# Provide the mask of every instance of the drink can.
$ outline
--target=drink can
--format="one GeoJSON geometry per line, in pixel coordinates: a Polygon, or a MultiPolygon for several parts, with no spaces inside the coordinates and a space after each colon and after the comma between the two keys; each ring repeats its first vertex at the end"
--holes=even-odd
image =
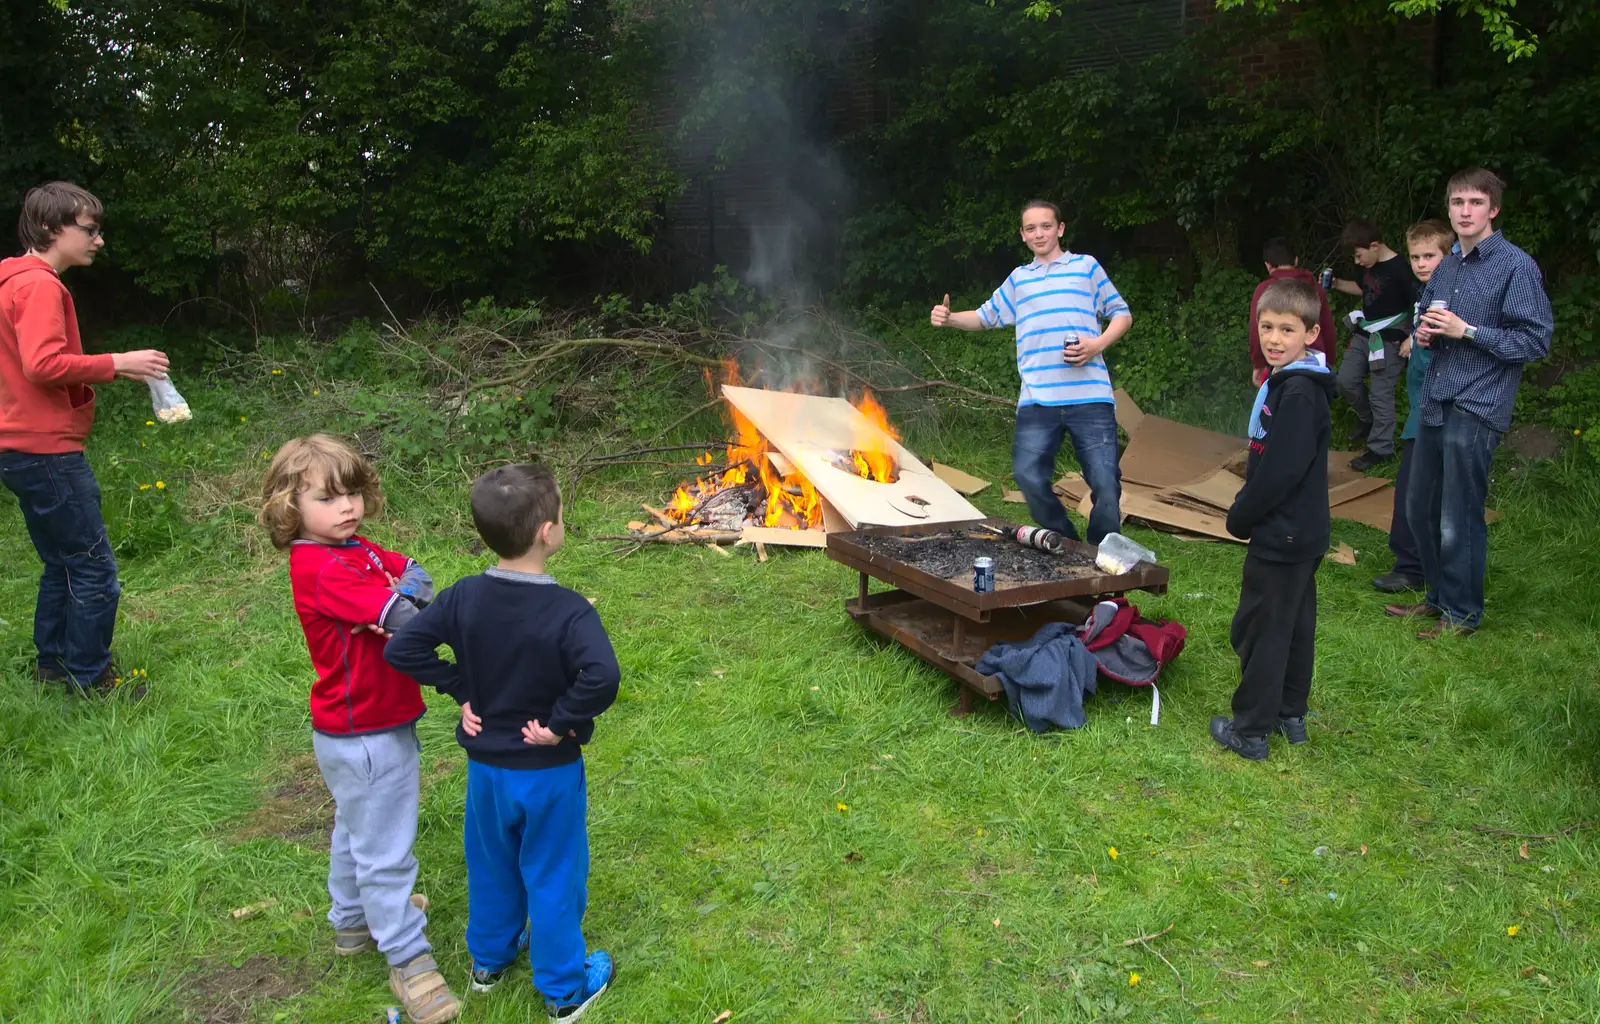
{"type": "Polygon", "coordinates": [[[1334,278],[1333,271],[1329,268],[1325,268],[1320,272],[1319,279],[1319,283],[1324,292],[1331,290],[1334,278]]]}
{"type": "Polygon", "coordinates": [[[989,557],[979,557],[974,560],[973,566],[974,578],[974,593],[992,593],[995,589],[995,579],[994,560],[989,557]]]}
{"type": "Polygon", "coordinates": [[[1019,544],[1052,553],[1058,553],[1062,550],[1064,538],[1054,531],[1040,527],[1023,526],[1015,529],[1014,538],[1019,544]]]}

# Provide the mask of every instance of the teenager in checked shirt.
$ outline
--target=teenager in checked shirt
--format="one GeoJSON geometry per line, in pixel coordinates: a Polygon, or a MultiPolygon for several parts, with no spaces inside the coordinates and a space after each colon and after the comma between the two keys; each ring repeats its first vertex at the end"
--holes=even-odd
{"type": "Polygon", "coordinates": [[[1472,168],[1452,176],[1447,188],[1449,218],[1459,240],[1432,275],[1418,302],[1423,313],[1414,342],[1434,352],[1427,372],[1406,516],[1417,541],[1427,588],[1423,603],[1386,606],[1389,615],[1405,618],[1430,617],[1439,621],[1417,634],[1420,639],[1470,635],[1478,628],[1483,613],[1487,542],[1484,512],[1492,454],[1510,425],[1523,365],[1548,355],[1554,318],[1537,263],[1494,230],[1493,220],[1499,214],[1504,183],[1490,171],[1472,168]]]}

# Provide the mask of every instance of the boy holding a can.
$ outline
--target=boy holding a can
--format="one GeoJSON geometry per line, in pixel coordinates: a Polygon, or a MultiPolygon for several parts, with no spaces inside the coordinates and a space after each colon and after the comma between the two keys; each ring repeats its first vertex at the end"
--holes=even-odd
{"type": "Polygon", "coordinates": [[[1419,302],[1424,311],[1414,342],[1434,352],[1427,376],[1407,502],[1407,519],[1418,545],[1427,591],[1424,602],[1386,606],[1387,614],[1403,618],[1427,617],[1438,619],[1418,639],[1469,635],[1477,629],[1483,613],[1487,542],[1484,508],[1493,452],[1510,423],[1524,364],[1547,356],[1553,331],[1553,312],[1536,262],[1494,230],[1493,220],[1499,213],[1504,183],[1491,171],[1475,168],[1457,173],[1446,186],[1450,221],[1458,240],[1431,277],[1419,302]]]}
{"type": "Polygon", "coordinates": [[[1353,469],[1364,471],[1394,458],[1395,388],[1401,374],[1399,347],[1409,334],[1418,285],[1404,260],[1383,242],[1377,226],[1369,220],[1350,221],[1342,233],[1342,242],[1363,272],[1361,282],[1335,279],[1334,288],[1362,298],[1362,309],[1350,319],[1353,329],[1338,371],[1338,388],[1358,416],[1358,426],[1349,436],[1350,440],[1366,439],[1366,451],[1349,463],[1353,469]]]}
{"type": "MultiPolygon", "coordinates": [[[[1399,355],[1407,361],[1405,381],[1409,410],[1402,432],[1400,461],[1395,480],[1393,513],[1389,544],[1396,561],[1391,571],[1373,579],[1372,585],[1381,592],[1394,593],[1422,588],[1424,583],[1418,546],[1408,524],[1405,511],[1413,460],[1412,456],[1422,408],[1426,374],[1432,356],[1429,348],[1414,345],[1413,337],[1408,337],[1399,348],[1399,355]]],[[[1426,284],[1455,241],[1454,231],[1443,221],[1431,219],[1414,224],[1407,232],[1408,256],[1412,272],[1419,282],[1426,284]]],[[[1413,322],[1420,322],[1420,313],[1414,309],[1413,322]]]]}
{"type": "Polygon", "coordinates": [[[1281,731],[1292,745],[1307,742],[1305,718],[1313,672],[1316,619],[1316,573],[1329,544],[1331,523],[1327,494],[1327,455],[1331,430],[1330,404],[1336,388],[1333,375],[1312,348],[1319,334],[1320,290],[1307,281],[1289,279],[1270,283],[1256,304],[1260,343],[1271,372],[1258,391],[1250,419],[1247,476],[1226,517],[1229,533],[1248,542],[1239,605],[1231,627],[1231,643],[1241,661],[1241,681],[1232,698],[1232,717],[1214,716],[1209,728],[1216,743],[1249,760],[1266,760],[1269,734],[1281,731]]]}

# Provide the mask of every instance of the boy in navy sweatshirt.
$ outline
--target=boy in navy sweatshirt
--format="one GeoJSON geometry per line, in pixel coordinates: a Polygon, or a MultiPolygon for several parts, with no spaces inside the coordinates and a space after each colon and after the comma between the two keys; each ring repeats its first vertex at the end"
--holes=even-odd
{"type": "Polygon", "coordinates": [[[474,522],[483,542],[500,557],[495,567],[456,582],[388,642],[384,656],[393,667],[454,697],[464,708],[456,739],[469,755],[464,838],[469,893],[467,944],[473,959],[473,989],[490,991],[516,957],[525,921],[531,921],[529,954],[534,980],[551,1021],[575,1021],[607,987],[615,974],[612,960],[604,950],[587,953],[581,925],[586,902],[589,856],[586,829],[586,789],[582,747],[593,735],[595,717],[614,703],[621,671],[597,612],[583,596],[558,585],[546,572],[546,559],[562,545],[564,534],[558,485],[547,467],[524,464],[496,468],[474,482],[471,499],[474,522]],[[442,644],[453,650],[455,665],[442,660],[435,651],[442,644]]]}
{"type": "Polygon", "coordinates": [[[1305,717],[1313,672],[1316,619],[1316,573],[1331,538],[1326,465],[1331,426],[1329,406],[1337,385],[1321,354],[1310,350],[1319,333],[1320,295],[1315,286],[1297,279],[1274,281],[1262,293],[1255,307],[1261,347],[1272,370],[1256,396],[1249,427],[1250,442],[1246,479],[1226,517],[1229,533],[1248,542],[1238,609],[1232,623],[1231,642],[1241,661],[1241,681],[1232,698],[1233,717],[1214,716],[1209,729],[1217,743],[1250,760],[1266,760],[1269,734],[1281,730],[1291,744],[1306,743],[1305,717]]]}

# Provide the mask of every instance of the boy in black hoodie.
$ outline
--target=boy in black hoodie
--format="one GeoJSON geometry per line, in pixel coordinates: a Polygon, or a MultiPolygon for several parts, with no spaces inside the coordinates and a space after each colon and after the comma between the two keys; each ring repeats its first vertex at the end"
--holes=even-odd
{"type": "Polygon", "coordinates": [[[527,941],[534,981],[552,1021],[576,1019],[608,987],[615,970],[605,951],[587,952],[581,926],[586,900],[589,855],[586,830],[586,788],[581,746],[592,738],[595,718],[616,700],[620,668],[598,614],[584,597],[555,583],[544,565],[565,539],[558,485],[547,467],[523,464],[497,468],[475,481],[471,499],[474,522],[484,543],[500,556],[497,566],[451,585],[386,644],[385,659],[398,670],[455,697],[464,707],[456,738],[469,755],[464,837],[468,882],[467,945],[473,958],[472,989],[483,993],[493,988],[527,941]],[[452,648],[456,664],[443,661],[435,651],[442,644],[452,648]]]}
{"type": "Polygon", "coordinates": [[[1337,386],[1321,355],[1310,350],[1319,333],[1320,297],[1312,284],[1287,278],[1270,284],[1255,307],[1262,350],[1272,371],[1258,392],[1250,421],[1250,449],[1245,483],[1227,514],[1227,528],[1232,535],[1249,541],[1238,608],[1231,628],[1231,642],[1241,661],[1241,681],[1232,699],[1233,718],[1214,716],[1209,729],[1217,743],[1252,761],[1268,758],[1268,734],[1281,730],[1292,744],[1306,743],[1305,717],[1313,672],[1316,617],[1315,574],[1331,539],[1326,466],[1331,427],[1329,405],[1337,386]]]}

